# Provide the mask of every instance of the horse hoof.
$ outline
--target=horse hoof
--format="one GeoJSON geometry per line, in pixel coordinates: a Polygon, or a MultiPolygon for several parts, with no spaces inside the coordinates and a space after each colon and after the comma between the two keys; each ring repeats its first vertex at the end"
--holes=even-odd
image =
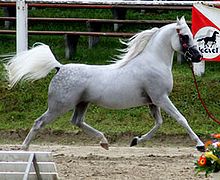
{"type": "Polygon", "coordinates": [[[197,150],[201,152],[205,152],[205,146],[196,146],[197,150]]]}
{"type": "Polygon", "coordinates": [[[138,138],[136,136],[134,139],[133,137],[132,143],[131,141],[130,147],[134,146],[138,144],[138,138]]]}
{"type": "Polygon", "coordinates": [[[109,150],[109,146],[108,143],[100,143],[101,147],[107,150],[109,150]]]}

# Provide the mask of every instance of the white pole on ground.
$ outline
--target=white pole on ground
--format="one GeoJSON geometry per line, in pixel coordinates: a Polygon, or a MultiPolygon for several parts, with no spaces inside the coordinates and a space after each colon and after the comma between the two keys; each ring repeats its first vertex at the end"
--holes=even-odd
{"type": "Polygon", "coordinates": [[[202,61],[198,63],[193,63],[193,68],[195,75],[200,76],[202,76],[205,72],[205,61],[202,61]]]}
{"type": "Polygon", "coordinates": [[[18,53],[27,50],[28,44],[28,34],[27,17],[27,11],[28,13],[27,6],[27,2],[26,4],[25,0],[16,0],[16,52],[18,53]]]}

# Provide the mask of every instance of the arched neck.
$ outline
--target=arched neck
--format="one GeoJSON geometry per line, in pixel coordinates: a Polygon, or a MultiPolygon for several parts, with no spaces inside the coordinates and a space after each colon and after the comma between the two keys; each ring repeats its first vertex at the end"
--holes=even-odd
{"type": "Polygon", "coordinates": [[[150,53],[155,52],[155,56],[154,61],[160,61],[160,63],[164,63],[165,64],[171,68],[172,68],[174,52],[174,50],[172,47],[172,45],[171,40],[174,35],[176,35],[176,28],[175,24],[171,24],[161,28],[155,35],[154,33],[154,37],[152,37],[145,49],[145,51],[147,51],[150,53]]]}

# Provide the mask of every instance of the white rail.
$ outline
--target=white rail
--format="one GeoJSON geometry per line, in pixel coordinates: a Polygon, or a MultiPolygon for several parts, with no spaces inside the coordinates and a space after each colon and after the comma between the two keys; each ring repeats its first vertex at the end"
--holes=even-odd
{"type": "MultiPolygon", "coordinates": [[[[101,0],[103,1],[97,0],[23,0],[27,3],[40,3],[59,4],[87,4],[112,5],[186,5],[190,6],[196,3],[201,3],[209,5],[220,5],[220,1],[160,1],[154,0],[150,1],[140,0],[101,0]]],[[[0,2],[8,2],[6,3],[12,2],[16,2],[16,0],[0,0],[0,2]]]]}
{"type": "Polygon", "coordinates": [[[96,0],[58,0],[26,0],[27,3],[61,3],[78,4],[97,4],[114,5],[112,4],[121,5],[189,5],[189,6],[194,4],[195,3],[203,3],[209,5],[220,5],[220,2],[212,1],[153,1],[135,0],[127,0],[102,0],[104,1],[96,0]]]}
{"type": "Polygon", "coordinates": [[[53,161],[52,153],[50,152],[44,152],[22,151],[0,151],[0,179],[3,180],[22,180],[20,179],[27,180],[31,180],[35,179],[42,180],[57,180],[59,179],[57,171],[56,165],[53,161]]]}

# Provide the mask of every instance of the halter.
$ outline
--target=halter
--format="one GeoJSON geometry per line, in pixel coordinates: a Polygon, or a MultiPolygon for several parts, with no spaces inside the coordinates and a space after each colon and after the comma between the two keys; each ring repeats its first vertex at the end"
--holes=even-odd
{"type": "Polygon", "coordinates": [[[191,62],[193,57],[192,50],[195,46],[196,45],[189,46],[188,43],[189,45],[189,40],[184,38],[185,37],[181,34],[179,29],[177,29],[177,31],[179,38],[182,49],[182,50],[184,57],[186,60],[191,62]]]}
{"type": "Polygon", "coordinates": [[[188,40],[186,40],[184,39],[182,34],[180,34],[180,30],[178,28],[177,31],[180,41],[182,48],[182,50],[184,54],[185,59],[189,62],[190,62],[189,65],[192,72],[195,86],[197,91],[198,97],[201,103],[209,117],[215,122],[219,124],[220,124],[220,120],[217,119],[208,109],[206,105],[201,96],[198,85],[196,79],[194,72],[192,63],[192,59],[193,55],[190,52],[193,47],[195,47],[195,45],[191,46],[188,46],[188,40]]]}

